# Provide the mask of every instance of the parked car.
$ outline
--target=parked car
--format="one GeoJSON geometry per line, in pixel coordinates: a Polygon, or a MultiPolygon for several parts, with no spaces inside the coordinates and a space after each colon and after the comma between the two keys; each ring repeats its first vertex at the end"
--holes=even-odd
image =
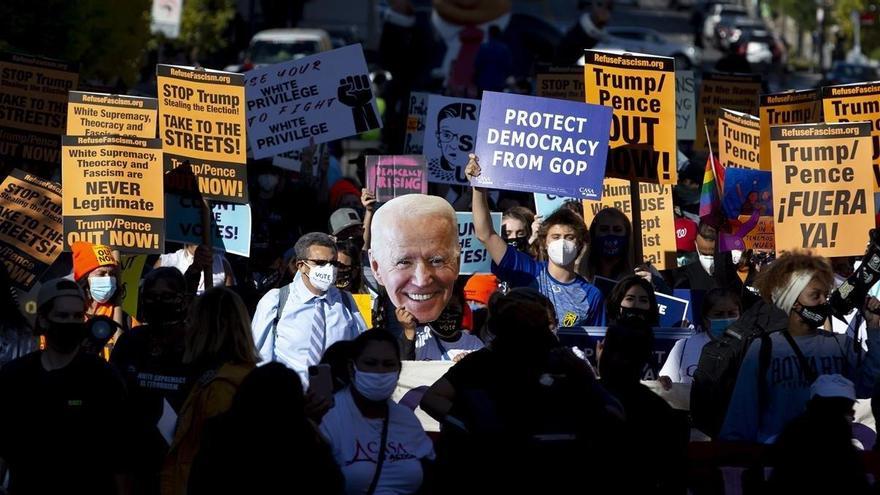
{"type": "MultiPolygon", "coordinates": [[[[701,50],[689,44],[671,41],[661,36],[659,32],[649,28],[633,27],[606,27],[604,36],[594,48],[602,50],[618,50],[622,51],[657,55],[671,57],[676,60],[676,69],[689,69],[699,65],[701,61],[701,50]]],[[[579,65],[584,65],[582,57],[579,65]]]]}
{"type": "Polygon", "coordinates": [[[710,10],[706,16],[703,27],[703,36],[705,41],[713,45],[718,46],[718,39],[716,35],[716,27],[719,23],[732,24],[738,17],[748,17],[748,13],[744,7],[738,5],[726,4],[715,4],[710,10]]]}
{"type": "Polygon", "coordinates": [[[718,43],[720,49],[725,50],[729,49],[731,44],[737,42],[743,35],[755,30],[769,31],[769,29],[763,20],[740,16],[732,18],[729,23],[723,20],[717,24],[715,30],[718,43]]]}
{"type": "Polygon", "coordinates": [[[847,84],[874,81],[880,79],[877,68],[872,66],[855,64],[839,61],[833,64],[831,69],[822,80],[820,86],[827,86],[847,84]]]}
{"type": "Polygon", "coordinates": [[[245,72],[254,68],[297,59],[333,48],[330,36],[324,29],[313,29],[289,28],[287,29],[272,29],[259,32],[253,36],[248,48],[243,55],[240,64],[228,66],[225,70],[233,72],[245,72]]]}

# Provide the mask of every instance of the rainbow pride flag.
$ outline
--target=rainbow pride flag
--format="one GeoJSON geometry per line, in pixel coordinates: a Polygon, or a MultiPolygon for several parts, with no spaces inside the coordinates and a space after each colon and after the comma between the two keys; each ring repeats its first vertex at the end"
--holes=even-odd
{"type": "Polygon", "coordinates": [[[720,162],[710,153],[707,159],[701,191],[699,214],[702,217],[713,214],[716,211],[721,211],[721,191],[723,191],[724,175],[724,169],[720,162]]]}

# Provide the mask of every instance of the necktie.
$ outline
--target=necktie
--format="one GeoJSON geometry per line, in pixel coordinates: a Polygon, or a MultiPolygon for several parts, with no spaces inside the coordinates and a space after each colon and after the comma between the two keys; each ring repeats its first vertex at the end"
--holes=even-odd
{"type": "Polygon", "coordinates": [[[324,351],[324,346],[326,334],[326,329],[325,310],[324,306],[325,300],[322,298],[317,298],[315,304],[315,312],[310,340],[309,355],[309,366],[315,365],[319,363],[324,351]]]}
{"type": "Polygon", "coordinates": [[[467,91],[467,89],[474,86],[473,78],[475,70],[475,62],[483,36],[483,31],[474,26],[466,26],[459,32],[459,38],[461,42],[461,46],[457,56],[450,70],[449,83],[449,88],[455,91],[467,91]]]}

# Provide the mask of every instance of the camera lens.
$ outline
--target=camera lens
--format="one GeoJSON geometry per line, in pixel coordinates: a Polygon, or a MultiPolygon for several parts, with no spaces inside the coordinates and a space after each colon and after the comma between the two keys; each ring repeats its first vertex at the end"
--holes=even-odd
{"type": "Polygon", "coordinates": [[[93,338],[98,339],[107,339],[111,337],[114,332],[114,328],[112,324],[106,321],[101,320],[97,321],[94,321],[91,327],[91,334],[93,338]]]}

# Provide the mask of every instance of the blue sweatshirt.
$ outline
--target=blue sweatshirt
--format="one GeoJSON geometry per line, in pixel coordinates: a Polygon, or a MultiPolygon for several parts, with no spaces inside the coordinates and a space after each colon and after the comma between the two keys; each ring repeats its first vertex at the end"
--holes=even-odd
{"type": "MultiPolygon", "coordinates": [[[[787,423],[804,412],[810,396],[810,382],[801,371],[797,355],[781,332],[773,332],[770,337],[772,342],[772,353],[766,375],[767,403],[760,411],[758,387],[760,340],[752,342],[742,363],[726,417],[719,435],[722,440],[759,442],[764,443],[781,432],[787,423]]],[[[870,397],[873,390],[873,383],[880,366],[880,328],[868,329],[868,352],[859,356],[850,336],[822,331],[814,335],[794,337],[796,343],[818,374],[842,374],[855,383],[858,397],[863,398],[870,397]]]]}

